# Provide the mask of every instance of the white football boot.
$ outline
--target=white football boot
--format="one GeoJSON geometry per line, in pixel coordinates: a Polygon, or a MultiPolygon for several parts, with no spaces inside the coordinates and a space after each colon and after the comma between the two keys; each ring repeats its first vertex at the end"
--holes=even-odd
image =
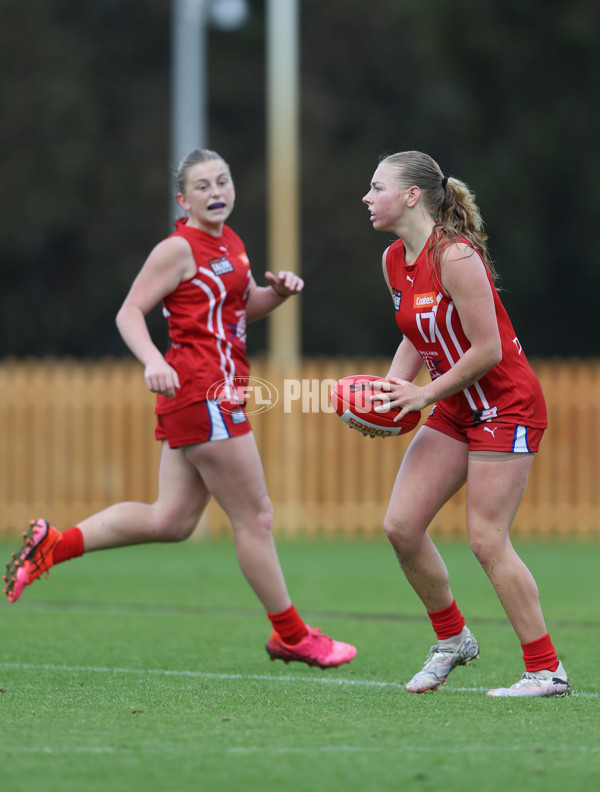
{"type": "Polygon", "coordinates": [[[485,694],[489,697],[561,697],[570,695],[570,685],[563,665],[560,661],[556,671],[544,670],[533,672],[525,672],[519,681],[507,688],[498,688],[490,690],[485,694]]]}
{"type": "Polygon", "coordinates": [[[431,647],[423,668],[406,684],[406,691],[416,693],[423,693],[429,690],[436,690],[440,684],[444,684],[450,672],[458,665],[468,666],[472,660],[479,657],[479,648],[478,643],[467,627],[464,627],[460,635],[453,639],[447,639],[439,644],[431,647]]]}

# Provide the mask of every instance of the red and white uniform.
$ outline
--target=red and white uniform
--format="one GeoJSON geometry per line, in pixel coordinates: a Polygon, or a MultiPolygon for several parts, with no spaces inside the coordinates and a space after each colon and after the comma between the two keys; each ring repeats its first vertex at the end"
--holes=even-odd
{"type": "Polygon", "coordinates": [[[246,354],[246,304],[251,282],[251,270],[244,244],[238,235],[225,224],[219,238],[187,225],[186,217],[176,221],[177,230],[171,236],[182,236],[189,242],[197,268],[194,276],[180,284],[163,302],[163,312],[167,320],[170,345],[165,358],[178,374],[180,386],[174,399],[158,394],[155,409],[156,414],[167,414],[214,396],[208,389],[226,381],[234,382],[238,385],[249,375],[249,366],[246,354]]]}
{"type": "MultiPolygon", "coordinates": [[[[404,244],[400,238],[387,251],[386,266],[393,297],[397,324],[401,332],[410,340],[421,356],[433,380],[445,373],[461,358],[470,346],[453,302],[444,291],[438,278],[434,278],[426,258],[427,244],[412,266],[406,266],[404,244]]],[[[502,360],[473,385],[458,393],[439,401],[436,410],[440,408],[460,424],[467,425],[490,421],[502,422],[543,429],[547,426],[546,406],[541,387],[527,360],[503,305],[488,273],[492,288],[496,315],[502,346],[502,360]]]]}

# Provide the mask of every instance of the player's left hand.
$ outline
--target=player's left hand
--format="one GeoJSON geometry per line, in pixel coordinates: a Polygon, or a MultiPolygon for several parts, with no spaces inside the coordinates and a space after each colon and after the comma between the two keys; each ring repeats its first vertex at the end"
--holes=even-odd
{"type": "Polygon", "coordinates": [[[409,412],[422,410],[427,404],[423,388],[405,380],[390,377],[389,379],[373,382],[373,390],[377,392],[368,398],[373,402],[379,402],[378,406],[374,408],[376,412],[386,411],[390,408],[396,408],[401,410],[394,420],[399,421],[409,412]]]}
{"type": "Polygon", "coordinates": [[[265,279],[278,296],[285,298],[299,293],[303,290],[304,282],[298,275],[290,271],[279,271],[276,275],[268,271],[265,274],[265,279]]]}

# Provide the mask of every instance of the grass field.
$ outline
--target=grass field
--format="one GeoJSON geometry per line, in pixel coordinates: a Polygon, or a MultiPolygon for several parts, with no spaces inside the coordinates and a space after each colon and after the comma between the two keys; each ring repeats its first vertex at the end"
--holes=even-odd
{"type": "MultiPolygon", "coordinates": [[[[521,651],[489,584],[465,543],[439,544],[451,572],[455,596],[481,646],[481,659],[469,668],[457,668],[440,691],[420,696],[405,693],[404,684],[421,665],[434,635],[385,542],[278,543],[293,601],[310,623],[359,647],[352,664],[326,671],[295,664],[271,663],[263,649],[270,625],[237,568],[232,544],[224,541],[141,547],[93,554],[53,570],[49,580],[38,581],[16,605],[0,604],[1,637],[0,648],[0,789],[12,792],[35,789],[45,792],[206,792],[272,790],[345,792],[491,790],[583,792],[600,788],[600,703],[596,660],[599,654],[598,568],[600,545],[538,543],[517,545],[539,582],[547,623],[570,677],[574,693],[566,699],[492,700],[485,697],[486,688],[514,683],[522,673],[521,651]]],[[[2,559],[14,547],[3,542],[2,559]]]]}

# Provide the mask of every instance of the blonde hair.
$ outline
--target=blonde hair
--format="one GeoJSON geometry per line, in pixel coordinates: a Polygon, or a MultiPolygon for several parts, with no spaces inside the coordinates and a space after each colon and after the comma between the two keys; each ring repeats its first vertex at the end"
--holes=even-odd
{"type": "Polygon", "coordinates": [[[479,209],[475,202],[475,195],[465,183],[454,177],[446,177],[436,162],[427,154],[417,151],[406,151],[383,156],[379,164],[390,164],[396,171],[396,179],[403,187],[418,186],[427,211],[431,214],[436,222],[426,256],[434,274],[439,277],[441,256],[444,248],[451,242],[464,238],[480,255],[494,282],[499,278],[487,249],[487,236],[479,209]]]}
{"type": "Polygon", "coordinates": [[[201,162],[205,162],[213,160],[218,160],[222,161],[229,171],[229,166],[222,156],[213,150],[207,149],[195,148],[181,160],[177,168],[175,177],[178,192],[184,193],[186,180],[189,169],[201,162]]]}

